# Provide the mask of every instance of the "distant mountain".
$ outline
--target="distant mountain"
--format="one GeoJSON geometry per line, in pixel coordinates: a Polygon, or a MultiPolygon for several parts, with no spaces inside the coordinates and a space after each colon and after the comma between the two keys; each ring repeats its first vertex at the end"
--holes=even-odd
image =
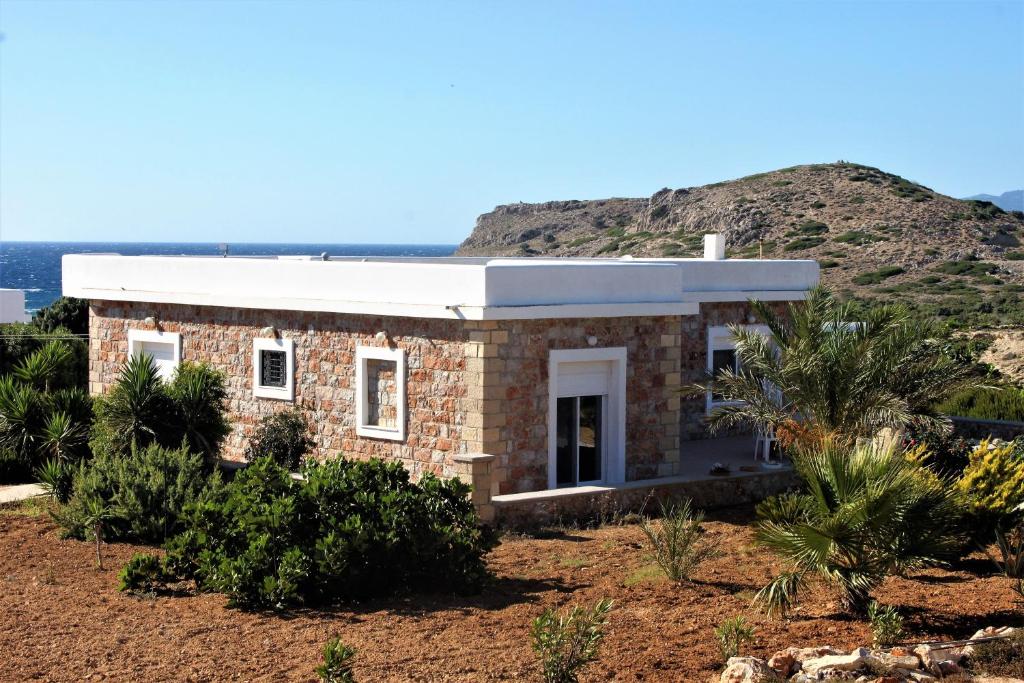
{"type": "Polygon", "coordinates": [[[459,246],[458,255],[695,257],[702,254],[702,233],[725,233],[730,258],[815,258],[822,264],[822,280],[835,290],[862,299],[907,302],[961,326],[1024,324],[1024,213],[1004,209],[988,201],[955,199],[898,176],[867,166],[843,162],[797,166],[698,187],[660,190],[648,198],[617,198],[503,205],[479,217],[471,235],[459,246]]]}
{"type": "Polygon", "coordinates": [[[1024,190],[1012,190],[997,196],[986,194],[981,194],[966,198],[972,200],[988,201],[1007,211],[1024,211],[1024,190]]]}

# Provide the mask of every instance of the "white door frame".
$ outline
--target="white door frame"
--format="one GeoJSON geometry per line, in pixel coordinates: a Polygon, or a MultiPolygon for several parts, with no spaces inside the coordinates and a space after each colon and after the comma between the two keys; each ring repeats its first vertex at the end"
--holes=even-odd
{"type": "Polygon", "coordinates": [[[559,365],[563,363],[582,362],[610,362],[612,367],[609,382],[609,390],[605,408],[606,424],[606,452],[603,458],[603,483],[610,484],[625,483],[626,389],[626,377],[627,351],[626,347],[550,350],[548,380],[548,489],[557,488],[557,408],[559,372],[559,365]]]}

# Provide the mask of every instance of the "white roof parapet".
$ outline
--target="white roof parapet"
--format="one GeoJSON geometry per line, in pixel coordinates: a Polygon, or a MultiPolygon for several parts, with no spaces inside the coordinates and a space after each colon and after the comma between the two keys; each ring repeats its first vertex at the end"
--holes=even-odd
{"type": "Polygon", "coordinates": [[[168,303],[276,310],[292,310],[475,320],[672,315],[696,314],[699,301],[745,300],[753,294],[769,292],[777,299],[801,299],[808,286],[817,282],[817,264],[812,261],[764,261],[675,259],[355,258],[269,258],[72,254],[63,256],[63,294],[96,300],[168,303]],[[699,264],[723,269],[706,271],[699,264]]]}

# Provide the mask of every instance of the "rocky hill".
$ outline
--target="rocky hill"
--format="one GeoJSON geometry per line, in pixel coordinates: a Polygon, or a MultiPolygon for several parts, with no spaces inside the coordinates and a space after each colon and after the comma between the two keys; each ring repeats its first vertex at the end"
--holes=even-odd
{"type": "Polygon", "coordinates": [[[876,168],[844,162],[798,166],[705,186],[661,190],[648,198],[621,198],[504,205],[482,216],[457,253],[461,255],[699,257],[704,232],[725,233],[731,258],[816,258],[822,266],[823,281],[835,290],[861,299],[896,298],[965,326],[1024,323],[1024,214],[1006,211],[988,202],[956,199],[876,168]]]}

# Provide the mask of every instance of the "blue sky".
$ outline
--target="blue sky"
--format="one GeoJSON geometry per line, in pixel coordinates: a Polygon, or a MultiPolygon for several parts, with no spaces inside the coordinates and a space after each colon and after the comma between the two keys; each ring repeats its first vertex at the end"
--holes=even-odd
{"type": "Polygon", "coordinates": [[[748,2],[441,2],[59,2],[2,0],[0,18],[0,238],[52,240],[225,241],[455,243],[469,234],[476,216],[503,202],[649,195],[660,188],[697,185],[800,163],[850,160],[884,168],[957,197],[1024,186],[1024,2],[748,2]]]}

